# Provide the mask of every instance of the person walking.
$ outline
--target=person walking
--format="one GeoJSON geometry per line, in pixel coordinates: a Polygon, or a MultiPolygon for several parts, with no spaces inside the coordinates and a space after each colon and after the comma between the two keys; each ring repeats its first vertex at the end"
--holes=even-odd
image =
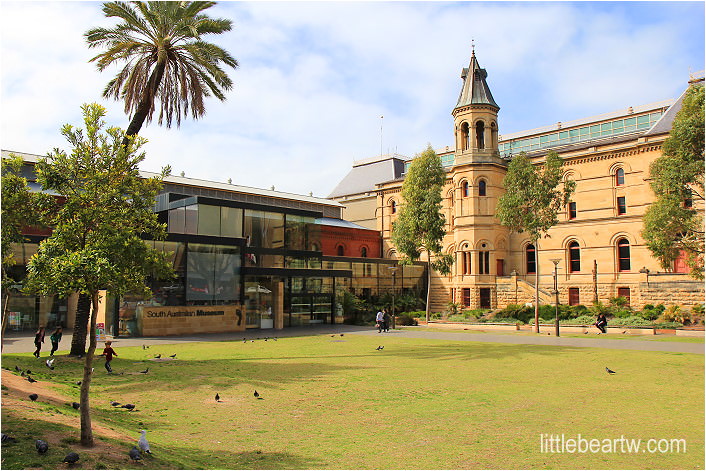
{"type": "Polygon", "coordinates": [[[595,326],[600,330],[599,334],[601,333],[605,334],[607,331],[606,332],[607,320],[605,314],[601,313],[597,316],[597,322],[596,320],[595,326]]]}
{"type": "Polygon", "coordinates": [[[54,332],[50,335],[50,339],[52,346],[51,353],[50,351],[50,356],[53,356],[55,351],[58,350],[58,346],[60,341],[62,337],[62,328],[61,326],[57,326],[54,332]]]}
{"type": "Polygon", "coordinates": [[[376,327],[378,328],[378,332],[379,334],[382,330],[384,326],[384,315],[382,311],[378,311],[376,315],[376,327]]]}
{"type": "Polygon", "coordinates": [[[105,347],[101,355],[105,357],[105,367],[108,373],[112,373],[112,368],[110,362],[112,361],[113,355],[117,357],[117,353],[113,350],[111,346],[112,342],[107,340],[105,343],[105,347]]]}
{"type": "Polygon", "coordinates": [[[386,309],[383,309],[383,331],[385,332],[389,332],[390,319],[390,315],[388,313],[386,309]]]}
{"type": "Polygon", "coordinates": [[[44,341],[45,335],[45,328],[40,326],[38,330],[35,334],[34,345],[35,343],[36,349],[33,355],[37,358],[39,358],[42,345],[44,341]]]}

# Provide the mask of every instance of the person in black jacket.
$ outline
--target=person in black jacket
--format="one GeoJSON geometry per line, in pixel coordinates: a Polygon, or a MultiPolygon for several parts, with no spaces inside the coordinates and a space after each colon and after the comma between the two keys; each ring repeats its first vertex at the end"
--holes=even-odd
{"type": "Polygon", "coordinates": [[[606,332],[607,321],[606,316],[602,313],[600,313],[597,318],[595,325],[601,332],[605,334],[606,332]]]}
{"type": "Polygon", "coordinates": [[[34,345],[35,343],[36,349],[33,355],[37,358],[39,358],[42,345],[44,341],[45,333],[45,328],[40,326],[38,330],[35,334],[34,345]]]}

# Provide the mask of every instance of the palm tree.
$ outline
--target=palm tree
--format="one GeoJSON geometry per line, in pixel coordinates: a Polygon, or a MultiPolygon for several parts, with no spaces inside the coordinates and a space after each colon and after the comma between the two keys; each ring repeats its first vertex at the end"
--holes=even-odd
{"type": "Polygon", "coordinates": [[[103,96],[125,101],[125,112],[133,117],[127,129],[124,145],[129,137],[137,134],[145,121],[149,123],[156,108],[155,101],[160,101],[158,124],[164,123],[169,128],[174,120],[180,125],[182,116],[197,119],[205,114],[204,98],[212,95],[222,101],[226,99],[224,92],[232,88],[232,81],[221,67],[222,63],[237,69],[238,63],[229,53],[220,47],[200,39],[204,34],[220,34],[231,29],[232,23],[229,19],[213,19],[202,13],[217,2],[158,1],[148,2],[133,1],[129,3],[118,1],[103,4],[103,11],[106,16],[119,18],[121,22],[113,28],[93,28],[84,34],[90,48],[105,47],[104,51],[91,59],[101,72],[115,62],[127,62],[104,89],[103,96]]]}
{"type": "MultiPolygon", "coordinates": [[[[125,101],[125,113],[133,115],[122,143],[126,147],[130,136],[136,136],[145,122],[151,121],[157,99],[160,103],[158,124],[165,123],[169,129],[174,119],[180,125],[182,115],[197,119],[205,114],[204,98],[212,95],[222,101],[226,99],[224,92],[231,89],[232,81],[221,67],[222,63],[237,69],[238,63],[228,52],[218,46],[201,40],[202,35],[219,34],[231,30],[232,22],[227,19],[213,19],[202,13],[217,2],[158,1],[150,2],[128,2],[117,1],[104,3],[103,10],[105,17],[117,17],[121,22],[112,28],[93,28],[84,34],[90,48],[105,47],[105,51],[92,58],[91,62],[96,61],[98,70],[102,71],[113,63],[126,62],[125,66],[106,86],[102,96],[125,101]]],[[[74,332],[70,355],[82,355],[85,351],[90,305],[90,297],[81,293],[78,301],[74,332]]]]}

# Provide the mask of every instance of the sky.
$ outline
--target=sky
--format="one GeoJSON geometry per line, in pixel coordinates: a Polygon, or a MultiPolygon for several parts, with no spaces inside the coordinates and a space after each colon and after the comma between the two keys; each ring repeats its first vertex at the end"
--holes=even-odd
{"type": "MultiPolygon", "coordinates": [[[[293,193],[326,197],[350,170],[354,161],[394,152],[411,158],[430,144],[437,150],[453,144],[453,120],[451,113],[461,88],[461,69],[469,64],[472,40],[480,66],[488,70],[487,82],[498,105],[500,135],[578,119],[678,97],[686,87],[690,72],[704,71],[704,2],[295,2],[221,2],[206,11],[210,16],[233,20],[232,31],[203,38],[228,50],[239,61],[239,68],[228,70],[234,85],[223,102],[211,97],[206,102],[207,114],[199,120],[183,119],[181,126],[168,129],[152,121],[139,132],[148,142],[142,170],[157,172],[169,164],[174,174],[213,181],[293,193]]],[[[0,0],[0,148],[44,156],[55,148],[71,150],[60,132],[62,124],[82,125],[81,104],[97,102],[108,108],[106,123],[126,129],[129,122],[122,103],[101,97],[105,86],[117,72],[117,67],[100,72],[89,60],[99,52],[87,47],[82,33],[95,26],[112,27],[117,21],[103,16],[100,2],[41,2],[0,0]]]]}

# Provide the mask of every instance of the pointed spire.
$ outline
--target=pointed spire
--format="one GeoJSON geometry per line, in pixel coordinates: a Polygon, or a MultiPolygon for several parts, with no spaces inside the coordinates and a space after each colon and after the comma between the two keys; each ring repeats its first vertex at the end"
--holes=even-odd
{"type": "Polygon", "coordinates": [[[463,84],[457,104],[454,109],[473,104],[489,104],[499,109],[486,82],[487,74],[486,70],[480,67],[476,58],[474,41],[472,39],[472,54],[468,68],[463,68],[461,76],[463,80],[463,84]]]}

